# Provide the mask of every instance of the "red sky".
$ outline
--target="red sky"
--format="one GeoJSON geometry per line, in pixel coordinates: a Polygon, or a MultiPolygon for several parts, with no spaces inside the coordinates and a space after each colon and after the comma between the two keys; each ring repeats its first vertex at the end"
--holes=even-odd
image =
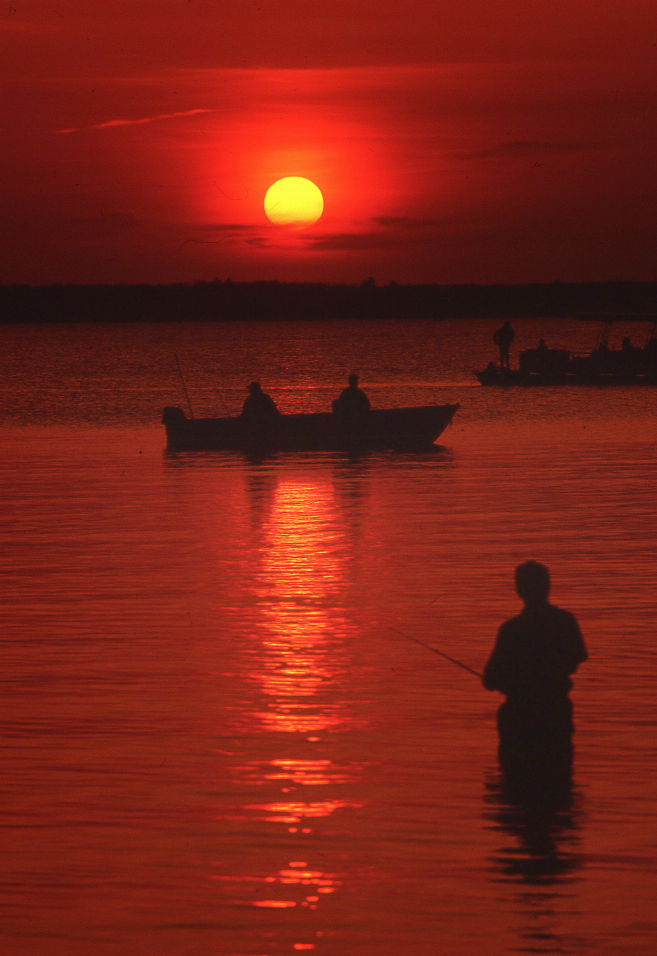
{"type": "Polygon", "coordinates": [[[3,72],[3,248],[0,282],[166,282],[221,278],[359,282],[372,274],[378,282],[519,282],[657,278],[655,250],[657,111],[657,4],[652,0],[208,0],[51,0],[15,2],[0,14],[3,72]],[[302,232],[287,232],[267,221],[262,202],[268,186],[282,176],[306,176],[318,185],[326,199],[323,218],[302,232]]]}

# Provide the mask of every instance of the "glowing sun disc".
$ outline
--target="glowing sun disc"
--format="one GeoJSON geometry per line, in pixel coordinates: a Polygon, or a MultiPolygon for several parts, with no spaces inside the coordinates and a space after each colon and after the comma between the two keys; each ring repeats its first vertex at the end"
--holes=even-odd
{"type": "Polygon", "coordinates": [[[283,178],[275,182],[267,191],[264,201],[264,210],[271,223],[301,227],[309,225],[317,221],[322,214],[324,205],[322,193],[314,183],[306,178],[293,176],[283,178]]]}

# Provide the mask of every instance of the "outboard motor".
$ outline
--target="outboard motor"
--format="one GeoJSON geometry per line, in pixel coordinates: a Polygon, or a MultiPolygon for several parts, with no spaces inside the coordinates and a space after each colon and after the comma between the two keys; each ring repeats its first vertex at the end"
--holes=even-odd
{"type": "Polygon", "coordinates": [[[187,420],[184,410],[177,406],[167,406],[163,409],[162,418],[162,422],[165,426],[179,424],[187,420]]]}

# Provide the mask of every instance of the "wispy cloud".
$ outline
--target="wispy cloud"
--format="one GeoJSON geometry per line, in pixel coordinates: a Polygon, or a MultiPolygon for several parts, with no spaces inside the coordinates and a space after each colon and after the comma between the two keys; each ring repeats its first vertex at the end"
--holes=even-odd
{"type": "Polygon", "coordinates": [[[385,228],[400,229],[407,229],[430,228],[439,224],[443,220],[431,219],[415,219],[408,217],[384,216],[382,217],[373,217],[371,221],[377,225],[385,228]]]}
{"type": "Polygon", "coordinates": [[[306,248],[315,251],[354,251],[390,248],[392,240],[389,234],[378,232],[367,232],[365,233],[339,233],[323,235],[313,235],[304,237],[304,244],[306,248]]]}
{"type": "Polygon", "coordinates": [[[113,127],[132,125],[141,125],[157,121],[200,114],[219,112],[215,109],[210,109],[200,108],[186,111],[161,114],[154,116],[136,119],[118,119],[82,127],[78,127],[55,130],[59,134],[66,134],[86,130],[101,129],[113,127]]]}
{"type": "Polygon", "coordinates": [[[515,141],[469,152],[457,153],[457,157],[461,159],[479,159],[500,158],[517,156],[521,157],[543,153],[567,153],[599,149],[598,145],[594,143],[579,142],[515,141]]]}

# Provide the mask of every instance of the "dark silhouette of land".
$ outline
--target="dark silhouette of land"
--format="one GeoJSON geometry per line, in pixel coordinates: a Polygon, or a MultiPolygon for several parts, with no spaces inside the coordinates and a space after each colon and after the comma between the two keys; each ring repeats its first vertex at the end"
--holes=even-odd
{"type": "Polygon", "coordinates": [[[530,561],[517,566],[515,573],[516,590],[525,605],[520,614],[504,622],[498,632],[496,643],[484,670],[483,683],[486,689],[500,691],[507,698],[498,710],[499,760],[508,791],[522,796],[569,789],[573,759],[572,737],[574,730],[569,692],[572,686],[571,676],[588,655],[574,615],[548,602],[550,579],[548,569],[538,562],[530,561]]]}
{"type": "Polygon", "coordinates": [[[9,285],[0,287],[0,321],[16,323],[117,321],[121,322],[265,320],[292,319],[337,319],[474,318],[567,317],[577,312],[654,312],[657,299],[657,282],[606,282],[509,285],[400,285],[394,282],[379,287],[370,278],[359,285],[288,283],[269,281],[239,283],[228,280],[190,284],[152,285],[9,285]]]}

